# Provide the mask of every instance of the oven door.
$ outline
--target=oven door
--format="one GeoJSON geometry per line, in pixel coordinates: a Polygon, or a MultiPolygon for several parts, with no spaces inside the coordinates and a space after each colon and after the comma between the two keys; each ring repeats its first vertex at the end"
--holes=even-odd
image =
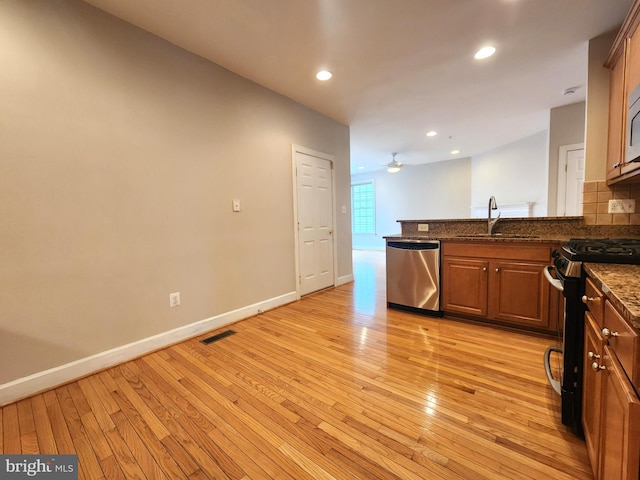
{"type": "Polygon", "coordinates": [[[562,423],[570,427],[573,432],[580,436],[583,435],[581,419],[582,413],[582,384],[584,328],[584,306],[580,299],[584,293],[584,280],[581,272],[579,276],[570,276],[564,275],[556,262],[556,266],[545,267],[545,276],[552,286],[562,292],[563,300],[563,316],[562,329],[559,333],[558,337],[561,348],[557,345],[552,345],[545,350],[544,359],[545,371],[553,389],[561,395],[561,415],[562,423]],[[554,352],[562,359],[557,362],[552,362],[551,357],[554,352]],[[559,373],[559,380],[552,375],[554,371],[559,373]],[[552,365],[558,365],[554,370],[552,365]]]}
{"type": "MultiPolygon", "coordinates": [[[[561,395],[562,389],[562,359],[555,363],[559,366],[555,371],[559,371],[560,379],[555,378],[553,374],[552,361],[552,355],[554,354],[562,356],[564,348],[559,345],[551,345],[544,351],[543,362],[546,374],[550,385],[557,394],[561,395]]],[[[563,311],[562,331],[564,331],[564,324],[566,320],[566,299],[564,293],[564,277],[557,271],[555,266],[546,266],[543,272],[545,277],[551,286],[562,293],[563,305],[562,311],[563,311]]],[[[561,337],[559,343],[563,343],[561,337]]]]}

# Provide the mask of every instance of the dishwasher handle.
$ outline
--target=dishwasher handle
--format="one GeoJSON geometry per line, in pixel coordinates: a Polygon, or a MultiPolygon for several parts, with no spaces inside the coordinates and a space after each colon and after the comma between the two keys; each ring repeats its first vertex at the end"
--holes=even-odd
{"type": "Polygon", "coordinates": [[[395,241],[391,241],[387,243],[387,247],[405,250],[436,250],[440,248],[440,242],[436,240],[437,241],[423,242],[395,241]]]}

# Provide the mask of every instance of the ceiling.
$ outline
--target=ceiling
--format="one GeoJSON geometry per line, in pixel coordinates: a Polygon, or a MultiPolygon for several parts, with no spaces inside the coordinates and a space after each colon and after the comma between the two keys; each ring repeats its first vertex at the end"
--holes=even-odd
{"type": "Polygon", "coordinates": [[[550,108],[585,100],[588,40],[619,27],[633,0],[110,0],[84,0],[97,7],[351,127],[351,173],[381,168],[398,151],[397,160],[407,165],[427,163],[475,155],[547,129],[550,108]],[[495,55],[482,61],[474,60],[474,52],[488,43],[498,48],[495,55]],[[327,82],[318,81],[314,74],[323,67],[335,75],[327,82]],[[573,95],[562,95],[568,87],[579,87],[573,95]],[[438,136],[427,138],[426,131],[437,130],[438,136]]]}

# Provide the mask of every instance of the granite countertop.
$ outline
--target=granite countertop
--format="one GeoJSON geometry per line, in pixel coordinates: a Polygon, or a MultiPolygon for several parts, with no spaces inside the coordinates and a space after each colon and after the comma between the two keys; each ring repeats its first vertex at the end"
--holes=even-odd
{"type": "Polygon", "coordinates": [[[640,265],[614,264],[592,263],[584,263],[583,266],[585,270],[596,283],[605,295],[628,322],[636,328],[640,330],[640,265]]]}
{"type": "Polygon", "coordinates": [[[510,234],[496,234],[492,235],[482,234],[457,234],[436,233],[432,234],[424,234],[420,235],[408,234],[395,234],[382,237],[387,240],[394,241],[408,240],[409,241],[431,240],[452,241],[479,242],[493,242],[514,243],[518,242],[539,243],[546,243],[561,244],[567,242],[571,236],[561,235],[554,235],[550,234],[546,235],[510,234]]]}

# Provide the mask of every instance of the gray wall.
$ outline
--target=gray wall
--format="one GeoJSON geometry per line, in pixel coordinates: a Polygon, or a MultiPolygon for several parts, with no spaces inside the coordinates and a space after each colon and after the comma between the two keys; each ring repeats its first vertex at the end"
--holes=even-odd
{"type": "Polygon", "coordinates": [[[586,106],[585,101],[551,109],[550,114],[549,160],[549,177],[548,214],[552,216],[556,215],[557,209],[557,203],[559,150],[560,146],[584,143],[585,135],[585,110],[586,106]]]}
{"type": "Polygon", "coordinates": [[[293,212],[292,143],[336,156],[337,276],[348,278],[352,274],[350,213],[342,214],[340,206],[350,204],[348,128],[79,1],[3,0],[0,4],[0,214],[0,384],[4,383],[218,315],[296,291],[293,212]],[[181,291],[182,307],[168,309],[168,293],[181,291]],[[233,214],[230,201],[240,198],[243,211],[233,214]]]}

